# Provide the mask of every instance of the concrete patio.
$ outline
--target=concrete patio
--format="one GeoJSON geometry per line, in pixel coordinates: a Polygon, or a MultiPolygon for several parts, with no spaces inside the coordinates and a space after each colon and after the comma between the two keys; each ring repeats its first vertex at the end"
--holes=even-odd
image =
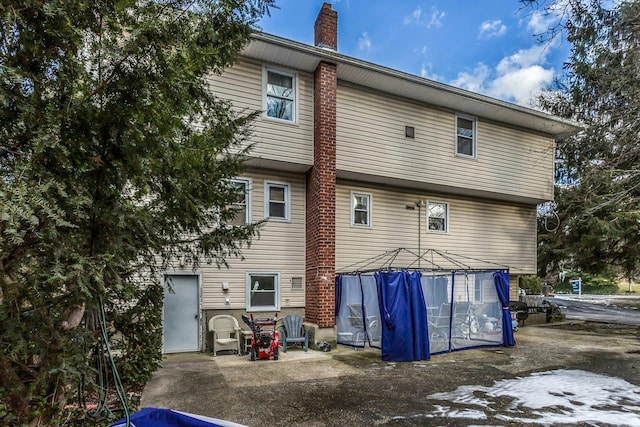
{"type": "MultiPolygon", "coordinates": [[[[337,426],[504,425],[500,412],[508,410],[510,399],[502,398],[485,415],[483,420],[463,417],[474,403],[443,402],[433,398],[434,393],[451,392],[462,386],[492,386],[498,381],[518,378],[559,369],[576,369],[620,378],[640,387],[640,328],[616,327],[612,325],[571,323],[551,326],[527,326],[516,333],[517,346],[513,348],[493,348],[475,349],[435,356],[429,361],[394,363],[382,362],[377,350],[358,350],[342,347],[326,353],[295,348],[280,354],[280,361],[262,360],[250,362],[248,356],[224,355],[215,356],[200,353],[166,355],[162,367],[148,384],[142,395],[142,407],[164,407],[227,420],[254,427],[277,426],[337,426]],[[443,412],[445,406],[452,411],[443,412]]],[[[524,408],[524,414],[535,418],[536,414],[524,408]]],[[[509,425],[527,425],[510,422],[509,425]]]]}

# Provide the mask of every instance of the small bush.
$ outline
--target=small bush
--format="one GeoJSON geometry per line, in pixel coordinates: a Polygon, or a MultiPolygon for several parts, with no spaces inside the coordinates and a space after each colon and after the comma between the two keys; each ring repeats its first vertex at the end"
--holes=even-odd
{"type": "Polygon", "coordinates": [[[542,287],[540,278],[536,276],[522,276],[520,282],[520,288],[524,289],[528,295],[540,295],[542,287]]]}

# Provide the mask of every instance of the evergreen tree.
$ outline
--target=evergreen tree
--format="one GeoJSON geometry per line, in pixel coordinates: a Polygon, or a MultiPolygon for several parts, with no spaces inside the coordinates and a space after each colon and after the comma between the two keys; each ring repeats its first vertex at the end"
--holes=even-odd
{"type": "Polygon", "coordinates": [[[542,276],[563,263],[572,269],[595,273],[634,275],[640,266],[640,117],[637,113],[640,108],[640,1],[603,2],[595,0],[568,0],[563,2],[525,1],[563,18],[556,27],[550,29],[550,36],[564,34],[572,46],[571,55],[565,66],[565,73],[555,89],[541,98],[541,107],[554,114],[579,121],[586,126],[583,132],[560,141],[557,147],[556,200],[558,218],[543,215],[539,222],[539,257],[542,276]],[[549,223],[555,221],[558,227],[548,227],[549,223]]]}
{"type": "MultiPolygon", "coordinates": [[[[204,262],[225,266],[225,258],[237,256],[258,232],[258,224],[240,227],[221,226],[235,215],[230,205],[238,195],[229,179],[239,174],[249,146],[247,142],[255,113],[233,111],[228,103],[216,98],[207,83],[207,76],[231,65],[260,17],[267,13],[274,0],[97,0],[5,1],[0,7],[0,424],[59,424],[62,410],[83,384],[89,387],[96,376],[95,365],[109,349],[118,348],[123,356],[116,363],[126,384],[145,382],[160,362],[162,291],[159,280],[162,271],[178,260],[196,267],[204,262]]],[[[118,387],[124,406],[127,398],[118,387]]]]}

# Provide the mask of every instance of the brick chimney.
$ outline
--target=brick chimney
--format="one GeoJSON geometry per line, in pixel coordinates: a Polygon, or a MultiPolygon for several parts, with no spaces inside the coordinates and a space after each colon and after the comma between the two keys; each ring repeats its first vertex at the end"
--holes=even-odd
{"type": "Polygon", "coordinates": [[[332,6],[328,3],[324,3],[316,19],[314,27],[315,35],[315,46],[329,49],[337,51],[337,24],[338,16],[337,12],[332,10],[332,6]]]}
{"type": "MultiPolygon", "coordinates": [[[[335,251],[336,237],[335,222],[336,200],[336,115],[337,69],[336,64],[324,61],[318,64],[314,74],[314,163],[307,175],[306,216],[306,286],[305,317],[308,322],[315,324],[320,328],[315,338],[332,334],[335,321],[335,251]]],[[[315,37],[317,46],[334,49],[337,47],[337,12],[333,11],[330,4],[324,3],[315,22],[315,37]]]]}

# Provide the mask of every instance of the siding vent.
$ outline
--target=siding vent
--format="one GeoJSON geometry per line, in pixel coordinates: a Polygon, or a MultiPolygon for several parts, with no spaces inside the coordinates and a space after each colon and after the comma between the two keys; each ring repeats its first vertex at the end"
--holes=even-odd
{"type": "Polygon", "coordinates": [[[405,126],[405,137],[408,138],[414,139],[415,137],[415,128],[412,126],[405,126]]]}
{"type": "Polygon", "coordinates": [[[303,280],[302,277],[292,277],[291,282],[291,288],[294,289],[302,289],[303,280]]]}

